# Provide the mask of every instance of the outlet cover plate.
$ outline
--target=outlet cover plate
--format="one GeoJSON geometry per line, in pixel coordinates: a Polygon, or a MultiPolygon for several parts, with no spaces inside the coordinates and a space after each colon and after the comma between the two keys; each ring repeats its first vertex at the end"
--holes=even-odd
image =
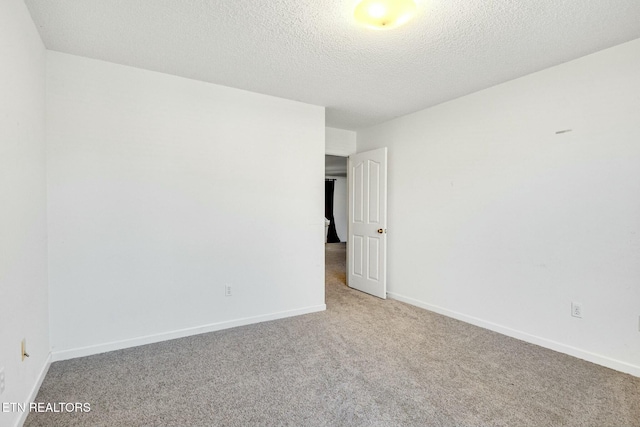
{"type": "Polygon", "coordinates": [[[582,304],[578,302],[572,302],[571,307],[571,315],[574,317],[578,318],[582,318],[583,317],[583,313],[582,304]]]}

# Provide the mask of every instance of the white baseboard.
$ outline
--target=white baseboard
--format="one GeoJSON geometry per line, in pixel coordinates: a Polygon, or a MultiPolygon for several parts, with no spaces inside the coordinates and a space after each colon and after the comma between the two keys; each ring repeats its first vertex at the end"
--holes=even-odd
{"type": "Polygon", "coordinates": [[[129,339],[67,350],[53,352],[53,361],[59,361],[88,356],[126,348],[149,344],[205,333],[241,326],[290,317],[322,311],[326,310],[326,304],[320,305],[250,317],[215,323],[194,327],[171,331],[129,339]]]}
{"type": "MultiPolygon", "coordinates": [[[[34,385],[31,390],[26,401],[27,405],[31,402],[35,401],[38,393],[47,373],[52,362],[52,353],[49,353],[41,370],[34,385]]],[[[29,410],[22,412],[16,423],[16,427],[21,427],[25,423],[26,419],[29,414],[29,410]]]]}
{"type": "Polygon", "coordinates": [[[640,366],[635,365],[594,353],[568,345],[520,331],[501,325],[478,318],[453,311],[405,296],[394,293],[387,293],[387,297],[415,306],[493,331],[511,337],[534,344],[603,366],[638,377],[640,377],[640,366]]]}

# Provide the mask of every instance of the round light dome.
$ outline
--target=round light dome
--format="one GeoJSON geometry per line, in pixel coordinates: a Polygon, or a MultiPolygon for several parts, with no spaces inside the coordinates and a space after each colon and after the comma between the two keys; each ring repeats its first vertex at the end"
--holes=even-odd
{"type": "Polygon", "coordinates": [[[368,27],[376,29],[388,29],[397,27],[407,22],[415,13],[417,8],[414,0],[364,0],[355,7],[354,16],[356,21],[368,27]]]}

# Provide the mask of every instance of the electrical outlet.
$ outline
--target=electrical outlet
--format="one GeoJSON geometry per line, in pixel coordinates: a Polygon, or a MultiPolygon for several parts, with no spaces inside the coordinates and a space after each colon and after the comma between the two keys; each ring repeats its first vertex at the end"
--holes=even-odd
{"type": "Polygon", "coordinates": [[[225,287],[225,296],[232,296],[232,286],[230,284],[226,284],[225,287]]]}
{"type": "Polygon", "coordinates": [[[578,302],[572,302],[571,305],[571,315],[574,317],[578,318],[582,318],[583,314],[582,304],[578,302]]]}
{"type": "Polygon", "coordinates": [[[4,367],[3,367],[1,368],[0,369],[0,394],[3,394],[5,389],[5,376],[4,367]]]}

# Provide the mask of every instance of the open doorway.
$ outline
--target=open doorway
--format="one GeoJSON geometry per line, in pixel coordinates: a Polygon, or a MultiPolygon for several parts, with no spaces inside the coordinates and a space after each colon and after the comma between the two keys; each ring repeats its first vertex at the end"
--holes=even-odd
{"type": "Polygon", "coordinates": [[[348,157],[325,155],[325,217],[331,221],[330,226],[325,228],[325,274],[327,278],[331,277],[333,281],[346,286],[346,247],[348,235],[348,184],[347,171],[348,157]]]}
{"type": "Polygon", "coordinates": [[[329,220],[331,215],[333,216],[333,223],[331,227],[333,230],[330,234],[328,242],[332,243],[343,242],[347,241],[348,208],[347,173],[347,166],[348,158],[344,157],[329,155],[325,155],[325,215],[329,220]]]}

